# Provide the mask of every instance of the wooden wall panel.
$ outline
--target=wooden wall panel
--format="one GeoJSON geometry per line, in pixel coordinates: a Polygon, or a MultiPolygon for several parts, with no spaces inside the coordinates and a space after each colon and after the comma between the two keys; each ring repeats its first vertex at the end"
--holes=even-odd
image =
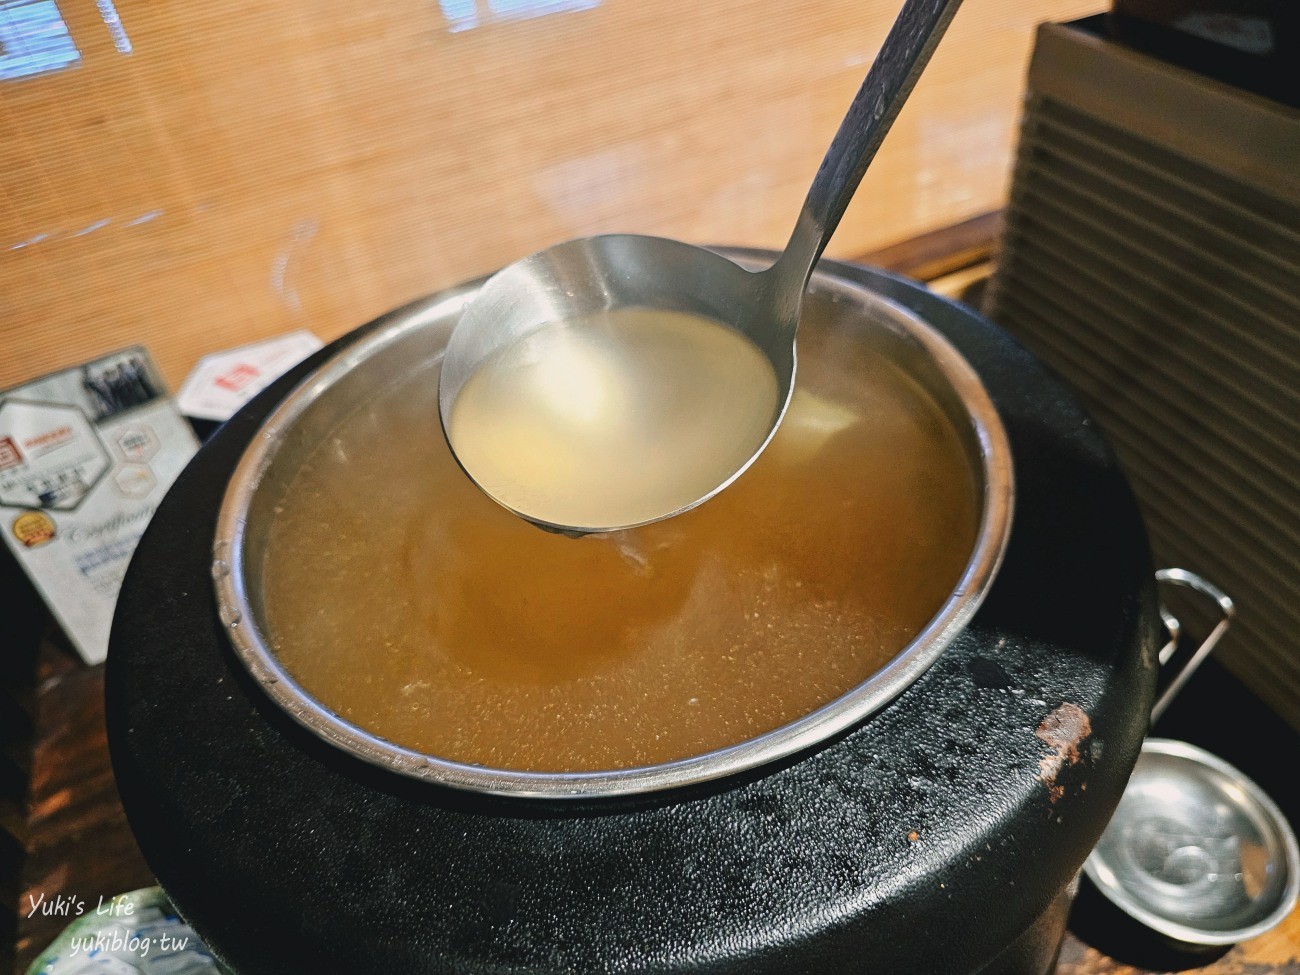
{"type": "MultiPolygon", "coordinates": [[[[148,343],[173,386],[203,353],[304,326],[328,339],[393,306],[565,238],[603,231],[649,232],[695,240],[780,246],[822,152],[896,11],[896,0],[456,0],[116,0],[0,0],[0,387],[130,342],[148,343]],[[13,43],[37,24],[61,21],[81,57],[62,69],[20,76],[35,63],[13,43]]],[[[847,215],[829,253],[850,256],[1001,205],[1033,25],[1095,11],[1098,0],[968,0],[847,215]]]]}

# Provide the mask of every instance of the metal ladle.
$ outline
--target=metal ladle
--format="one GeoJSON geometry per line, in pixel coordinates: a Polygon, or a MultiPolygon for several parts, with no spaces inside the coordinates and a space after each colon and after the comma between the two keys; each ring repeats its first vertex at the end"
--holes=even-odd
{"type": "MultiPolygon", "coordinates": [[[[691,313],[720,322],[747,336],[768,359],[776,375],[777,405],[768,434],[749,458],[717,486],[696,500],[660,515],[662,519],[684,512],[717,494],[753,463],[774,435],[790,402],[796,370],[795,338],[803,296],[813,268],[837,226],[862,177],[956,11],[961,0],[906,0],[893,26],[823,159],[784,252],[770,268],[754,273],[709,250],[668,239],[639,235],[610,235],[585,238],[558,244],[511,264],[490,278],[465,308],[447,346],[440,376],[439,412],[452,454],[458,454],[450,423],[454,403],[470,377],[485,359],[544,325],[626,306],[691,313]]],[[[593,529],[547,523],[525,512],[514,512],[544,527],[567,533],[586,533],[593,529]]]]}

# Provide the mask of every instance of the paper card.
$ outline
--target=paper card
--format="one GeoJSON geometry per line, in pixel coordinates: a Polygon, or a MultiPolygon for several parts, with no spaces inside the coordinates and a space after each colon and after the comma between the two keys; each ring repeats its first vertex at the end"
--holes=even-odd
{"type": "Polygon", "coordinates": [[[177,399],[181,413],[192,418],[224,422],[257,393],[322,346],[322,342],[308,331],[297,331],[283,336],[207,356],[200,360],[181,386],[177,399]]]}
{"type": "Polygon", "coordinates": [[[84,659],[93,664],[105,659],[111,620],[122,577],[138,541],[163,495],[198,448],[193,432],[167,396],[164,384],[146,349],[136,346],[0,393],[0,534],[84,659]]]}

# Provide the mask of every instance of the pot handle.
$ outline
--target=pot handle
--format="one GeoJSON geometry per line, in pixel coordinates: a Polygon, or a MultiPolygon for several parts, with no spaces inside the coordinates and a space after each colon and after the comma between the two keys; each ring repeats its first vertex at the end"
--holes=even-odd
{"type": "MultiPolygon", "coordinates": [[[[1193,674],[1213,650],[1228,629],[1236,613],[1235,603],[1227,594],[1197,574],[1178,568],[1159,569],[1155,574],[1156,582],[1175,585],[1193,590],[1215,601],[1220,612],[1220,619],[1208,635],[1185,662],[1177,669],[1156,700],[1151,713],[1151,724],[1157,721],[1193,674]]],[[[1181,624],[1162,604],[1159,610],[1170,640],[1159,650],[1158,659],[1162,667],[1168,666],[1175,653],[1182,630],[1181,624]]]]}

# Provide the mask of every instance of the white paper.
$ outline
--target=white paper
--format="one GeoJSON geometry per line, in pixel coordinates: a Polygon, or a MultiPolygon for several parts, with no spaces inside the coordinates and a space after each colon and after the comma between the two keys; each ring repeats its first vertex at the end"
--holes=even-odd
{"type": "Polygon", "coordinates": [[[257,393],[322,346],[322,342],[308,331],[297,331],[283,336],[207,356],[200,360],[183,383],[177,397],[179,409],[185,416],[224,422],[257,393]]]}

